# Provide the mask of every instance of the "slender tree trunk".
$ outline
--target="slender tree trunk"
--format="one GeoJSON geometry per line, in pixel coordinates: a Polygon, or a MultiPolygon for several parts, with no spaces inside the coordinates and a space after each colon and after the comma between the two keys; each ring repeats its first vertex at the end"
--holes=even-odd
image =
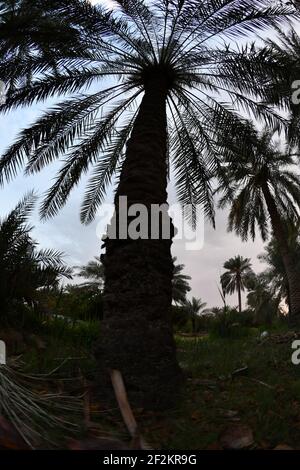
{"type": "Polygon", "coordinates": [[[242,311],[242,306],[241,291],[241,283],[239,279],[238,282],[238,301],[239,313],[243,312],[242,311]]]}
{"type": "Polygon", "coordinates": [[[287,297],[286,301],[288,305],[288,313],[289,323],[291,320],[291,308],[290,291],[289,285],[287,282],[287,297]]]}
{"type": "Polygon", "coordinates": [[[194,335],[196,332],[196,320],[194,316],[193,315],[191,319],[192,321],[192,331],[194,335]]]}
{"type": "MultiPolygon", "coordinates": [[[[125,239],[108,237],[105,242],[106,254],[101,258],[105,268],[104,311],[104,319],[102,331],[102,342],[98,350],[98,357],[103,363],[106,369],[116,369],[121,371],[128,389],[129,396],[133,403],[152,408],[169,407],[175,397],[181,381],[182,375],[176,359],[176,352],[170,319],[172,296],[172,287],[173,265],[171,254],[171,247],[174,229],[171,219],[167,216],[171,229],[170,237],[163,239],[161,232],[158,239],[125,239]]],[[[143,204],[150,211],[153,204],[167,204],[167,125],[166,108],[167,84],[163,77],[156,75],[147,83],[144,95],[131,137],[128,142],[126,154],[115,199],[115,215],[118,222],[121,217],[119,196],[127,196],[128,209],[134,204],[143,204]]],[[[152,222],[149,217],[148,233],[151,233],[152,222]]],[[[129,218],[128,224],[133,220],[129,218]]]]}
{"type": "Polygon", "coordinates": [[[300,323],[300,274],[295,264],[295,261],[290,251],[287,239],[288,235],[285,228],[284,222],[279,214],[273,198],[267,185],[263,186],[263,193],[265,198],[269,213],[275,238],[277,240],[282,258],[286,273],[289,285],[289,296],[290,320],[292,324],[296,324],[300,323]]]}

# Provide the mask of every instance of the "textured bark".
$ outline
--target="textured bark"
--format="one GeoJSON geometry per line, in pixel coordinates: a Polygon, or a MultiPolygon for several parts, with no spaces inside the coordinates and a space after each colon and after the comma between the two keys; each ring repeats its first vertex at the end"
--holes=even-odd
{"type": "MultiPolygon", "coordinates": [[[[147,240],[123,240],[105,239],[106,254],[101,258],[105,268],[104,315],[102,340],[98,352],[98,356],[105,368],[120,370],[125,381],[130,400],[135,404],[153,408],[159,408],[171,405],[181,382],[181,372],[176,359],[176,352],[170,319],[173,266],[171,254],[173,232],[169,239],[147,240]]],[[[167,126],[166,107],[167,85],[159,75],[152,77],[147,85],[133,131],[127,145],[126,157],[123,166],[115,200],[115,208],[117,219],[119,214],[119,196],[128,196],[128,208],[133,204],[140,203],[150,208],[152,204],[162,204],[167,202],[167,160],[166,156],[167,136],[167,126]]]]}
{"type": "Polygon", "coordinates": [[[263,193],[265,198],[269,213],[274,234],[279,246],[280,251],[285,269],[289,285],[289,314],[290,322],[300,324],[300,274],[296,266],[293,256],[290,251],[287,239],[288,235],[285,229],[284,222],[279,214],[275,203],[267,185],[263,186],[263,193]]]}
{"type": "Polygon", "coordinates": [[[242,307],[241,290],[241,282],[239,278],[238,281],[238,301],[239,313],[243,312],[242,311],[242,307]]]}

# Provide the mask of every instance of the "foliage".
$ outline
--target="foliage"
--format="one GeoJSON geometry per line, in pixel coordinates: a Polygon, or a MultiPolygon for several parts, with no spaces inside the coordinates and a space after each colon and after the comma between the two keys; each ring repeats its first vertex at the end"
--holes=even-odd
{"type": "Polygon", "coordinates": [[[67,285],[62,294],[57,312],[73,320],[83,320],[96,319],[101,320],[103,317],[103,304],[101,291],[94,285],[67,285]]]}
{"type": "Polygon", "coordinates": [[[197,330],[197,321],[198,317],[202,314],[205,314],[205,308],[207,304],[200,299],[201,298],[198,299],[194,297],[193,296],[191,300],[186,300],[184,304],[184,306],[191,320],[192,324],[192,327],[194,334],[197,330]]]}
{"type": "Polygon", "coordinates": [[[233,294],[237,289],[237,283],[239,279],[241,283],[240,287],[243,291],[251,279],[253,273],[251,265],[250,259],[239,256],[234,257],[225,262],[223,267],[227,270],[221,277],[221,282],[223,290],[228,294],[233,294]]]}
{"type": "MultiPolygon", "coordinates": [[[[278,241],[273,237],[266,247],[264,253],[258,256],[260,260],[267,265],[267,269],[263,273],[266,281],[269,285],[269,289],[282,300],[285,300],[289,305],[289,286],[286,271],[279,248],[278,241]]],[[[300,271],[300,254],[299,231],[299,224],[293,225],[287,223],[288,231],[289,234],[288,239],[289,248],[296,263],[296,269],[300,271]]]]}
{"type": "Polygon", "coordinates": [[[8,91],[6,103],[0,107],[2,112],[61,96],[65,98],[50,108],[31,126],[21,131],[16,141],[3,154],[0,164],[0,182],[11,180],[24,165],[26,174],[36,173],[55,160],[61,160],[62,166],[41,207],[41,216],[46,217],[53,216],[64,206],[71,191],[85,174],[91,172],[81,210],[81,220],[86,223],[92,220],[109,184],[123,162],[125,145],[131,133],[142,95],[149,80],[158,75],[168,85],[168,124],[170,152],[180,202],[191,208],[187,216],[194,223],[196,219],[196,205],[201,204],[207,216],[213,221],[214,213],[210,179],[219,165],[220,150],[217,142],[219,133],[238,136],[242,140],[249,130],[238,117],[238,110],[242,108],[272,126],[283,127],[286,122],[273,109],[260,101],[266,86],[266,78],[274,68],[266,53],[252,45],[238,49],[229,46],[226,41],[247,36],[260,30],[281,25],[296,12],[294,6],[268,0],[219,1],[209,0],[204,4],[189,0],[145,2],[141,0],[116,1],[116,10],[110,12],[100,5],[92,6],[88,0],[60,1],[56,0],[36,1],[33,9],[30,0],[6,0],[0,8],[0,75],[7,78],[8,91]],[[232,104],[224,104],[224,94],[232,104]]]}
{"type": "MultiPolygon", "coordinates": [[[[272,80],[269,80],[265,88],[265,101],[270,102],[289,113],[289,125],[287,134],[290,147],[299,146],[299,105],[290,97],[294,92],[297,101],[299,97],[298,89],[299,71],[299,60],[300,38],[295,28],[291,27],[288,31],[283,30],[280,28],[276,28],[277,36],[275,41],[273,38],[266,39],[265,53],[273,63],[276,70],[272,80]]],[[[296,0],[293,5],[300,11],[299,4],[296,0]]]]}
{"type": "Polygon", "coordinates": [[[226,159],[219,172],[220,184],[218,191],[222,193],[219,203],[219,208],[230,207],[228,230],[233,230],[244,240],[248,240],[249,234],[254,241],[257,226],[264,241],[268,238],[270,231],[269,208],[266,201],[266,189],[270,194],[278,213],[284,221],[294,222],[298,220],[298,213],[300,205],[300,176],[297,172],[297,162],[292,155],[280,149],[280,142],[274,141],[274,134],[270,129],[265,129],[260,133],[256,132],[249,123],[249,132],[243,143],[229,136],[224,137],[223,144],[226,148],[226,159]]]}
{"type": "Polygon", "coordinates": [[[221,284],[223,292],[224,298],[226,294],[232,294],[236,291],[238,292],[239,308],[240,313],[241,311],[241,291],[244,291],[247,286],[247,283],[249,283],[253,274],[251,267],[250,259],[239,256],[234,257],[225,262],[223,267],[227,270],[221,276],[221,284]]]}
{"type": "Polygon", "coordinates": [[[186,330],[189,319],[190,319],[187,311],[184,306],[178,305],[172,305],[171,312],[171,318],[172,324],[176,332],[177,330],[181,331],[186,330]]]}
{"type": "Polygon", "coordinates": [[[183,264],[176,264],[177,258],[173,256],[173,267],[172,290],[172,299],[174,302],[176,304],[185,302],[187,293],[190,292],[191,289],[189,285],[189,281],[191,280],[191,277],[182,273],[185,267],[183,264]]]}
{"type": "Polygon", "coordinates": [[[58,286],[61,278],[71,278],[71,270],[64,264],[62,253],[48,249],[38,250],[37,244],[31,237],[30,232],[32,228],[27,223],[29,217],[34,207],[35,199],[34,193],[29,193],[7,216],[0,221],[0,300],[2,317],[12,311],[20,309],[24,309],[24,305],[34,305],[38,298],[40,290],[45,289],[50,289],[58,286]]]}
{"type": "Polygon", "coordinates": [[[265,324],[270,325],[278,313],[280,300],[280,297],[276,296],[274,292],[270,288],[264,273],[254,277],[250,289],[250,291],[247,296],[247,303],[250,309],[252,309],[254,313],[255,322],[258,324],[265,324]]]}
{"type": "Polygon", "coordinates": [[[254,326],[253,315],[251,312],[243,312],[241,313],[236,310],[229,307],[225,307],[221,313],[215,317],[213,323],[212,321],[210,332],[213,337],[237,339],[250,334],[249,326],[254,326]]]}
{"type": "Polygon", "coordinates": [[[101,291],[103,290],[104,282],[104,269],[99,257],[95,257],[95,259],[87,263],[87,265],[76,267],[79,271],[76,275],[83,278],[87,281],[84,283],[80,285],[82,286],[97,289],[101,291]]]}

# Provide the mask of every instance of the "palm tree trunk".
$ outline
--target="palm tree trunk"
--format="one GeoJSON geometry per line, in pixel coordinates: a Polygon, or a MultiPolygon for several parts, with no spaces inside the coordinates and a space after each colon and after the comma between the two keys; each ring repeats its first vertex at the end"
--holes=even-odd
{"type": "Polygon", "coordinates": [[[290,292],[290,288],[288,282],[286,287],[287,293],[287,297],[286,301],[288,305],[288,313],[289,323],[291,320],[291,307],[290,292]]]}
{"type": "Polygon", "coordinates": [[[195,334],[196,332],[196,320],[194,316],[193,315],[191,319],[192,321],[192,333],[195,334]]]}
{"type": "Polygon", "coordinates": [[[241,291],[241,284],[239,279],[238,282],[238,301],[239,313],[243,312],[242,311],[242,306],[241,291]]]}
{"type": "Polygon", "coordinates": [[[290,320],[292,324],[300,323],[300,273],[296,267],[295,262],[289,248],[287,239],[288,235],[285,229],[284,222],[279,214],[275,203],[268,186],[266,184],[263,188],[263,193],[265,198],[269,213],[274,234],[279,246],[280,251],[285,269],[289,285],[289,294],[290,320]]]}
{"type": "MultiPolygon", "coordinates": [[[[159,239],[122,239],[119,233],[116,240],[108,237],[105,242],[106,254],[101,258],[105,268],[104,311],[104,320],[102,332],[102,342],[98,351],[98,356],[106,369],[116,369],[121,371],[127,386],[130,398],[134,403],[153,408],[169,406],[176,395],[182,376],[176,358],[176,352],[170,319],[172,296],[172,287],[173,265],[171,254],[171,247],[174,229],[171,219],[167,216],[171,229],[170,237],[163,239],[160,231],[159,239]]],[[[115,199],[115,215],[118,222],[122,216],[119,201],[120,196],[127,196],[128,209],[134,204],[143,204],[149,211],[153,204],[166,204],[167,198],[167,121],[166,110],[167,84],[163,77],[153,76],[146,86],[145,92],[131,137],[128,142],[126,154],[115,199]]],[[[151,233],[152,222],[149,216],[148,223],[148,234],[151,233]]],[[[128,218],[127,228],[132,219],[128,218]]]]}

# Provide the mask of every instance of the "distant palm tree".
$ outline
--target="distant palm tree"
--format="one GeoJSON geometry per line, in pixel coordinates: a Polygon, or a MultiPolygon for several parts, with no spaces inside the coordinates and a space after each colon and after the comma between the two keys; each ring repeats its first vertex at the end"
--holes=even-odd
{"type": "MultiPolygon", "coordinates": [[[[299,101],[300,51],[300,37],[295,28],[291,28],[287,31],[281,28],[276,28],[277,32],[276,39],[272,38],[266,40],[265,55],[268,61],[274,62],[275,68],[270,69],[269,77],[266,81],[266,85],[264,91],[264,102],[271,102],[276,106],[282,108],[289,112],[289,117],[288,140],[291,148],[295,145],[299,148],[300,141],[299,136],[300,110],[299,101]]],[[[295,7],[300,11],[300,4],[298,0],[292,1],[295,7]]]]}
{"type": "MultiPolygon", "coordinates": [[[[292,6],[284,6],[280,0],[173,0],[115,0],[116,11],[111,12],[86,0],[36,0],[30,26],[31,0],[7,0],[0,4],[0,70],[8,83],[7,101],[0,109],[5,111],[60,96],[65,98],[50,108],[32,125],[22,130],[15,143],[6,150],[0,161],[0,182],[11,179],[25,163],[26,174],[36,173],[52,162],[60,160],[62,165],[54,183],[47,193],[41,208],[42,217],[53,216],[64,206],[72,190],[90,170],[80,217],[83,222],[91,221],[102,202],[114,175],[118,176],[115,204],[116,220],[120,213],[120,196],[127,197],[128,211],[136,204],[141,204],[149,210],[152,206],[166,204],[169,162],[173,164],[178,196],[181,203],[188,206],[187,217],[195,223],[197,205],[201,205],[211,221],[214,217],[210,178],[217,166],[220,155],[216,140],[221,129],[229,135],[237,132],[241,140],[247,131],[238,119],[239,108],[250,110],[274,125],[281,125],[281,121],[272,109],[259,102],[265,86],[266,56],[253,47],[229,48],[228,39],[246,36],[259,30],[283,24],[295,10],[292,6]],[[237,106],[224,104],[224,95],[237,106]],[[68,32],[68,41],[64,40],[64,31],[68,32]]],[[[155,239],[123,239],[121,235],[106,238],[103,262],[105,273],[104,306],[105,319],[102,329],[101,361],[107,369],[116,368],[122,371],[128,385],[150,404],[160,401],[168,405],[182,377],[177,361],[169,317],[172,299],[172,267],[171,247],[174,230],[166,214],[167,221],[171,227],[170,237],[155,239]]]]}
{"type": "MultiPolygon", "coordinates": [[[[289,315],[291,314],[290,299],[290,292],[288,279],[285,267],[279,246],[277,240],[273,237],[265,248],[265,251],[257,257],[267,265],[267,269],[262,272],[267,282],[268,282],[273,293],[286,301],[289,307],[289,315]]],[[[288,229],[289,235],[288,240],[290,252],[293,254],[297,271],[300,273],[300,238],[299,225],[295,226],[291,226],[288,229]]]]}
{"type": "Polygon", "coordinates": [[[288,228],[290,224],[298,222],[300,205],[300,177],[297,171],[298,164],[292,156],[280,150],[279,145],[273,141],[273,133],[268,130],[258,133],[249,125],[249,133],[242,147],[233,139],[225,139],[227,150],[227,163],[223,165],[221,173],[221,184],[219,190],[224,193],[219,202],[220,207],[231,206],[229,216],[229,230],[234,230],[243,240],[247,240],[250,234],[254,240],[257,226],[264,241],[266,240],[271,229],[278,244],[288,279],[290,294],[291,314],[295,321],[300,320],[300,276],[297,267],[297,262],[289,246],[288,239],[289,235],[288,228]]]}
{"type": "Polygon", "coordinates": [[[247,283],[253,274],[251,267],[250,259],[239,256],[234,257],[225,262],[223,267],[228,271],[221,275],[221,283],[224,294],[232,294],[237,291],[238,295],[238,306],[240,314],[242,310],[242,305],[241,292],[245,290],[247,283]]]}
{"type": "Polygon", "coordinates": [[[63,278],[72,279],[72,270],[64,264],[62,253],[52,250],[47,249],[39,250],[36,243],[31,237],[30,232],[32,227],[26,223],[35,205],[36,198],[33,193],[28,193],[8,215],[0,220],[0,297],[1,313],[5,313],[16,308],[24,303],[33,304],[38,296],[37,294],[40,289],[44,289],[57,288],[61,279],[63,278]]]}
{"type": "Polygon", "coordinates": [[[191,277],[182,273],[185,267],[183,264],[176,264],[177,258],[173,256],[173,262],[174,268],[173,268],[172,291],[172,298],[176,305],[178,303],[185,303],[187,293],[192,289],[189,285],[189,281],[191,280],[191,277]]]}
{"type": "Polygon", "coordinates": [[[255,317],[256,321],[260,323],[265,323],[270,325],[278,313],[280,301],[280,297],[271,289],[267,279],[264,274],[259,274],[261,275],[254,276],[251,282],[248,287],[249,291],[247,298],[247,305],[253,310],[255,317]]]}
{"type": "Polygon", "coordinates": [[[87,263],[87,265],[82,266],[78,266],[74,267],[78,270],[77,276],[81,277],[88,280],[82,284],[82,286],[91,287],[96,287],[100,290],[102,290],[104,285],[104,268],[101,262],[100,257],[95,257],[95,259],[87,263]]]}
{"type": "Polygon", "coordinates": [[[205,308],[207,304],[200,299],[198,299],[194,297],[193,296],[191,301],[187,300],[185,301],[184,305],[191,319],[192,323],[192,329],[194,334],[196,331],[196,322],[197,318],[201,313],[205,313],[205,308]]]}
{"type": "Polygon", "coordinates": [[[272,238],[270,242],[265,246],[263,253],[258,256],[258,257],[263,263],[267,264],[267,269],[264,270],[264,276],[266,280],[269,284],[271,290],[282,298],[286,300],[289,306],[289,285],[288,280],[283,261],[276,239],[272,238]]]}

